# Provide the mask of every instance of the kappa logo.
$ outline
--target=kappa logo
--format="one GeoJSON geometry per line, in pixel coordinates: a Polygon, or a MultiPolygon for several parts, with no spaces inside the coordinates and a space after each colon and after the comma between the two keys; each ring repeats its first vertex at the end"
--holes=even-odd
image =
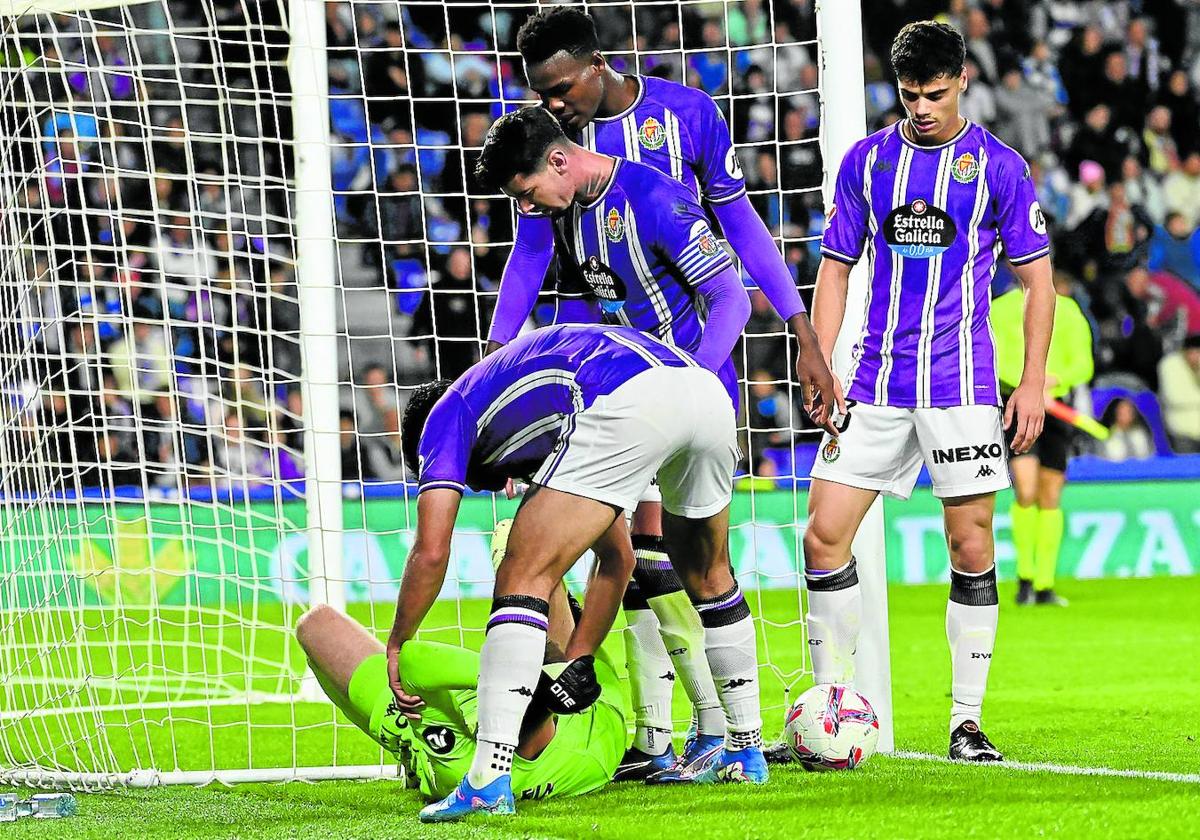
{"type": "Polygon", "coordinates": [[[747,678],[735,678],[737,679],[732,679],[727,682],[724,687],[726,690],[730,690],[752,683],[754,680],[747,678]]]}
{"type": "Polygon", "coordinates": [[[676,675],[673,671],[669,671],[659,677],[661,679],[668,681],[672,683],[676,680],[676,675]]]}
{"type": "Polygon", "coordinates": [[[872,171],[877,174],[886,173],[892,169],[892,163],[886,159],[879,159],[872,168],[872,171]]]}
{"type": "Polygon", "coordinates": [[[821,452],[822,460],[827,463],[834,463],[840,456],[840,446],[837,437],[831,437],[829,441],[822,447],[821,452]]]}
{"type": "Polygon", "coordinates": [[[518,694],[519,695],[527,697],[533,697],[533,692],[529,688],[525,686],[521,686],[521,687],[509,689],[509,692],[518,694]]]}
{"type": "Polygon", "coordinates": [[[951,174],[953,178],[960,183],[965,184],[969,183],[975,179],[979,171],[979,166],[978,162],[973,154],[969,152],[963,152],[953,163],[951,174]]]}
{"type": "Polygon", "coordinates": [[[653,117],[647,117],[642,124],[638,132],[639,142],[646,148],[650,150],[657,150],[661,148],[666,141],[666,133],[664,127],[658,120],[653,117]]]}
{"type": "Polygon", "coordinates": [[[606,238],[613,243],[618,243],[624,238],[625,232],[625,224],[620,214],[615,207],[610,209],[606,217],[604,227],[606,238]]]}
{"type": "Polygon", "coordinates": [[[990,477],[996,475],[995,471],[988,465],[984,463],[980,468],[976,474],[976,478],[990,477]]]}

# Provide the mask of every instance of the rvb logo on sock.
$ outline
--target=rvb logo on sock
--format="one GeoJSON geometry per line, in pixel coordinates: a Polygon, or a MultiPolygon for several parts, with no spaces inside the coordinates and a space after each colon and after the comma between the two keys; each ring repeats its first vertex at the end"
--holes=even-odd
{"type": "Polygon", "coordinates": [[[983,652],[971,652],[971,659],[991,659],[991,653],[983,652]]]}

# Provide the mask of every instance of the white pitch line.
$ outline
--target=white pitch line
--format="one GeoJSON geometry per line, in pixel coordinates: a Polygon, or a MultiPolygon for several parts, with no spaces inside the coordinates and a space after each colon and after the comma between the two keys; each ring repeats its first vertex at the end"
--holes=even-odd
{"type": "MultiPolygon", "coordinates": [[[[1192,784],[1200,784],[1200,774],[1179,773],[1156,771],[1131,770],[1100,767],[1087,767],[1046,763],[1032,763],[1003,761],[994,763],[982,762],[972,766],[1035,772],[1045,772],[1065,775],[1133,778],[1192,784]]],[[[951,760],[948,757],[917,752],[898,751],[890,754],[892,757],[936,762],[950,764],[964,764],[965,762],[951,760]]]]}

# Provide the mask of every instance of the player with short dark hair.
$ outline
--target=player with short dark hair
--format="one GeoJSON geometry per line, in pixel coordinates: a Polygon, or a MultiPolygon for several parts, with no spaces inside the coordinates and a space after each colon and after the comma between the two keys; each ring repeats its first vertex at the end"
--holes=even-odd
{"type": "Polygon", "coordinates": [[[421,811],[422,821],[453,821],[474,812],[513,813],[511,768],[521,726],[538,681],[548,627],[548,602],[563,575],[588,548],[596,546],[599,562],[580,621],[564,653],[569,662],[550,690],[566,712],[583,709],[595,696],[590,660],[612,623],[632,567],[621,551],[629,545],[624,517],[654,475],[662,486],[665,537],[682,561],[677,568],[704,626],[704,646],[726,716],[726,748],[691,781],[766,782],[767,768],[762,753],[755,633],[749,610],[729,567],[728,511],[737,452],[735,415],[726,387],[688,353],[648,334],[618,327],[563,325],[524,335],[471,368],[455,382],[430,385],[409,402],[403,424],[410,440],[420,427],[419,447],[407,451],[419,480],[416,534],[406,565],[387,647],[389,674],[400,712],[416,716],[422,702],[403,688],[398,657],[436,599],[446,573],[455,518],[465,489],[498,491],[513,477],[532,484],[517,512],[499,568],[479,669],[478,743],[470,768],[453,793],[421,811]]]}
{"type": "Polygon", "coordinates": [[[809,601],[807,622],[816,682],[844,682],[850,679],[862,609],[851,539],[880,491],[906,499],[923,464],[929,468],[935,495],[942,499],[952,571],[946,626],[952,657],[951,759],[998,762],[1002,756],[980,729],[981,709],[998,620],[992,524],[996,491],[1010,485],[1003,427],[1013,425],[1013,453],[1027,452],[1043,427],[1046,360],[1054,311],[1048,237],[1028,168],[1020,155],[959,113],[959,96],[966,87],[963,37],[946,24],[924,21],[906,25],[894,39],[892,61],[907,118],[856,143],[842,160],[824,234],[813,313],[822,348],[830,357],[844,317],[849,271],[865,254],[870,268],[864,325],[838,403],[845,416],[839,434],[826,434],[813,471],[804,547],[809,601]],[[1003,249],[1024,289],[1024,368],[1002,415],[995,348],[989,324],[990,283],[1003,249]]]}
{"type": "MultiPolygon", "coordinates": [[[[832,382],[790,272],[777,245],[746,195],[743,175],[725,118],[717,104],[705,92],[662,78],[620,74],[604,59],[593,19],[580,6],[562,5],[541,10],[526,20],[516,36],[529,84],[572,139],[589,150],[646,164],[686,187],[695,199],[703,200],[720,224],[730,247],[795,335],[798,343],[797,372],[807,406],[816,405],[815,422],[826,423],[826,409],[816,393],[831,394],[832,382]]],[[[673,764],[671,701],[676,674],[693,703],[699,736],[688,740],[681,766],[692,765],[721,741],[719,709],[705,664],[694,641],[700,629],[663,552],[656,488],[649,487],[633,518],[633,544],[638,563],[625,600],[627,661],[636,715],[635,742],[617,780],[640,778],[673,764]]],[[[599,320],[594,291],[563,263],[562,246],[556,247],[550,219],[519,213],[515,245],[505,267],[488,344],[489,352],[511,340],[528,318],[556,250],[560,265],[556,322],[599,320]]]]}

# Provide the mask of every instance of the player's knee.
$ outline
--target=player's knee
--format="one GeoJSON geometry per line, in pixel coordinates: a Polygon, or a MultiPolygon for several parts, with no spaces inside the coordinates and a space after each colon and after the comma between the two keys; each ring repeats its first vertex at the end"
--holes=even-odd
{"type": "Polygon", "coordinates": [[[318,604],[304,613],[297,622],[295,631],[298,642],[305,651],[309,652],[313,640],[324,635],[332,622],[336,620],[339,615],[337,610],[326,604],[318,604]]]}
{"type": "Polygon", "coordinates": [[[994,549],[990,531],[979,529],[970,529],[960,533],[951,535],[949,541],[949,550],[953,568],[959,571],[973,574],[985,571],[994,564],[994,549]]]}
{"type": "Polygon", "coordinates": [[[806,568],[821,569],[834,569],[846,562],[842,555],[847,553],[849,549],[848,543],[844,544],[842,540],[833,539],[820,528],[814,526],[810,523],[810,527],[806,530],[803,540],[803,548],[806,568]]]}

